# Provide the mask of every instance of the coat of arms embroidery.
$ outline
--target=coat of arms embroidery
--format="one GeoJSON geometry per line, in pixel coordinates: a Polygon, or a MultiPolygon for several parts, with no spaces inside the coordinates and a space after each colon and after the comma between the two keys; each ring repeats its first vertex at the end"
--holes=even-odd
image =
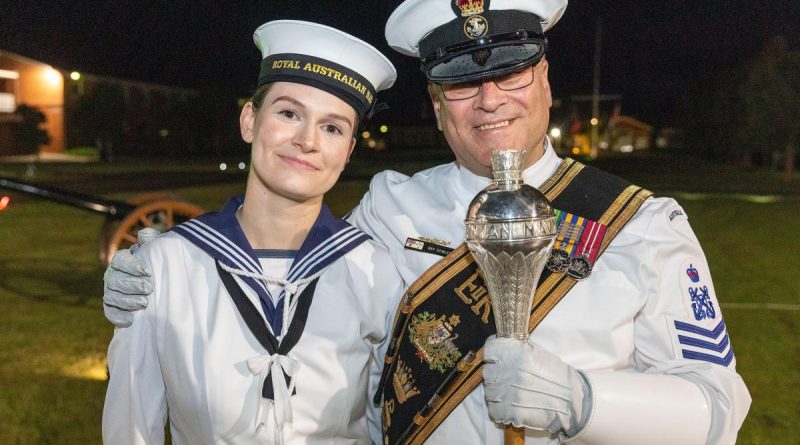
{"type": "Polygon", "coordinates": [[[458,338],[458,334],[453,334],[453,329],[460,321],[458,316],[451,316],[447,320],[445,314],[439,317],[426,311],[414,316],[409,327],[409,339],[415,347],[420,360],[427,363],[430,369],[444,373],[455,365],[462,355],[453,341],[458,338]]]}

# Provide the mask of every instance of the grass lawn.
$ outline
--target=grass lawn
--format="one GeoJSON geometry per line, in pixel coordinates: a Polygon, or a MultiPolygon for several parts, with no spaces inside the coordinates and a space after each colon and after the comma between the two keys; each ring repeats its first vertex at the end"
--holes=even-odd
{"type": "MultiPolygon", "coordinates": [[[[0,213],[0,444],[100,444],[100,423],[105,387],[105,351],[114,329],[103,318],[100,297],[102,268],[94,255],[103,217],[99,215],[40,200],[29,199],[0,213]]],[[[717,197],[693,201],[690,195],[681,201],[707,254],[735,350],[739,369],[755,399],[738,444],[800,444],[800,435],[793,424],[800,416],[800,348],[796,339],[800,321],[800,310],[755,309],[742,303],[800,304],[800,262],[795,258],[800,246],[793,221],[800,218],[800,200],[791,196],[769,204],[717,197]]],[[[219,207],[226,197],[243,189],[241,183],[178,189],[176,193],[211,210],[219,207]]],[[[347,181],[339,183],[327,198],[335,213],[342,214],[356,203],[368,184],[363,181],[347,181]]]]}
{"type": "Polygon", "coordinates": [[[748,385],[753,401],[749,414],[740,433],[738,444],[800,444],[800,435],[794,422],[800,417],[800,344],[796,341],[800,326],[800,310],[782,310],[756,309],[735,303],[764,303],[800,305],[800,263],[796,258],[800,243],[793,221],[800,216],[800,199],[791,199],[769,204],[760,204],[729,199],[714,199],[699,201],[681,201],[705,250],[714,279],[717,295],[721,303],[737,361],[737,369],[748,385]]]}

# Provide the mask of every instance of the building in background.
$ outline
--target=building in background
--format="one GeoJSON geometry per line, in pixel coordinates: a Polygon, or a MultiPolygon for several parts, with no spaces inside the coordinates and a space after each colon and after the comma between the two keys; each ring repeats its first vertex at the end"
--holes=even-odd
{"type": "Polygon", "coordinates": [[[622,95],[601,95],[598,110],[598,116],[592,116],[592,96],[571,96],[564,100],[554,99],[550,114],[551,118],[550,138],[557,152],[561,155],[591,157],[614,153],[629,153],[634,151],[651,149],[653,137],[653,126],[631,116],[621,114],[622,95]],[[596,128],[597,137],[596,147],[592,147],[592,131],[596,128]]]}
{"type": "Polygon", "coordinates": [[[4,51],[0,51],[0,155],[19,154],[23,151],[21,143],[16,140],[14,126],[20,119],[15,114],[18,105],[24,104],[36,108],[44,114],[46,121],[43,127],[50,137],[50,142],[40,148],[44,152],[63,152],[65,145],[64,77],[61,72],[44,63],[4,51]]]}
{"type": "Polygon", "coordinates": [[[645,123],[630,116],[619,115],[614,117],[612,127],[609,132],[608,149],[615,152],[620,152],[627,153],[640,150],[646,150],[650,149],[651,142],[653,135],[653,130],[652,126],[645,123]]]}
{"type": "Polygon", "coordinates": [[[46,121],[41,127],[48,132],[51,141],[40,148],[40,152],[59,153],[78,147],[94,149],[101,159],[111,160],[115,156],[145,156],[154,155],[172,157],[212,156],[230,152],[232,148],[242,148],[238,127],[238,93],[204,91],[63,70],[26,57],[5,51],[0,51],[0,156],[26,154],[22,143],[17,139],[15,127],[21,121],[16,109],[23,104],[37,109],[45,115],[46,121]]]}

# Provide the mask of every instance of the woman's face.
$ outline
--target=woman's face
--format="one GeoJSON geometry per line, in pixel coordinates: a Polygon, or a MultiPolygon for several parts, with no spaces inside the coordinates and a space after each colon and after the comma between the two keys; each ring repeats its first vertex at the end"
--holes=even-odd
{"type": "Polygon", "coordinates": [[[357,117],[354,109],[338,97],[316,88],[300,84],[287,82],[272,83],[258,110],[251,101],[245,105],[240,116],[241,133],[244,140],[252,145],[251,170],[248,180],[248,193],[276,195],[296,202],[319,200],[334,185],[345,166],[356,142],[353,136],[357,117]]]}

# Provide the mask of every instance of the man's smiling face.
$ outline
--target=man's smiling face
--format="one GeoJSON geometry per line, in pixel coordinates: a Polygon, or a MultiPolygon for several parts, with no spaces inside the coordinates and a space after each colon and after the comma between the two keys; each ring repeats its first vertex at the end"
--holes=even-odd
{"type": "Polygon", "coordinates": [[[438,126],[443,132],[460,165],[481,176],[491,177],[491,150],[496,149],[524,149],[528,151],[524,166],[529,167],[544,154],[543,144],[549,121],[549,111],[552,101],[547,75],[548,65],[544,58],[532,69],[534,78],[530,86],[510,91],[501,90],[490,78],[483,82],[477,95],[468,99],[456,100],[446,100],[438,86],[429,87],[438,126]]]}

